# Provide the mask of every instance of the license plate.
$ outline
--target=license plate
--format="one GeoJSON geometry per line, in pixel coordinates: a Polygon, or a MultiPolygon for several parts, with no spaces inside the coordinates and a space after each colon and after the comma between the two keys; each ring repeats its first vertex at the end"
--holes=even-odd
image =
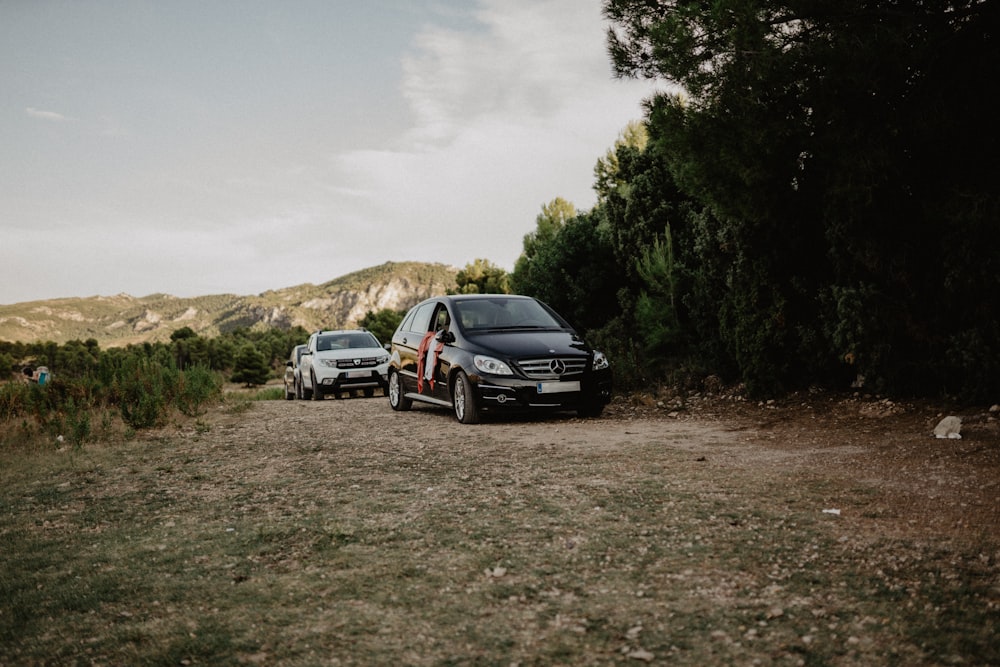
{"type": "Polygon", "coordinates": [[[580,391],[580,381],[566,381],[564,382],[539,382],[536,384],[537,394],[543,394],[574,392],[580,391]]]}
{"type": "Polygon", "coordinates": [[[352,379],[359,378],[366,378],[371,376],[371,371],[351,371],[347,373],[347,377],[352,379]]]}

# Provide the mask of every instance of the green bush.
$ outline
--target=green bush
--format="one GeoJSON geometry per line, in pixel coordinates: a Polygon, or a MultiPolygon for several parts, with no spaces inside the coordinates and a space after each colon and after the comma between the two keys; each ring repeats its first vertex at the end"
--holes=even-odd
{"type": "MultiPolygon", "coordinates": [[[[243,382],[264,384],[276,360],[286,359],[293,345],[306,339],[307,334],[300,326],[286,332],[275,330],[258,332],[240,328],[217,339],[202,339],[189,330],[171,338],[171,344],[149,343],[100,351],[96,341],[72,341],[61,347],[54,343],[11,344],[0,341],[0,444],[29,443],[42,436],[67,440],[77,447],[102,435],[112,434],[118,418],[122,420],[126,437],[132,437],[139,430],[163,425],[174,410],[186,416],[202,415],[208,402],[222,398],[223,372],[233,367],[236,349],[245,352],[239,371],[243,382]],[[3,376],[5,368],[46,365],[54,372],[45,386],[3,376]]],[[[265,390],[258,399],[284,398],[281,390],[265,390]]]]}
{"type": "Polygon", "coordinates": [[[29,392],[30,387],[27,383],[21,382],[5,382],[0,384],[0,421],[6,421],[18,418],[23,417],[27,414],[26,408],[28,404],[29,392]]]}
{"type": "Polygon", "coordinates": [[[76,447],[80,447],[92,437],[91,426],[90,411],[85,407],[81,408],[71,399],[65,404],[65,422],[70,442],[76,447]]]}
{"type": "Polygon", "coordinates": [[[270,374],[270,369],[266,356],[251,343],[246,343],[238,351],[234,364],[234,369],[230,379],[233,383],[243,383],[247,387],[266,384],[268,378],[270,374]]]}
{"type": "Polygon", "coordinates": [[[165,418],[169,400],[177,388],[178,374],[175,370],[161,365],[149,359],[136,356],[131,356],[124,359],[115,381],[115,385],[120,413],[125,424],[135,429],[149,428],[162,424],[165,418]]]}
{"type": "Polygon", "coordinates": [[[181,374],[176,401],[177,408],[184,414],[188,416],[198,416],[204,413],[204,405],[209,401],[221,396],[222,386],[222,378],[206,366],[202,365],[194,365],[181,374]]]}

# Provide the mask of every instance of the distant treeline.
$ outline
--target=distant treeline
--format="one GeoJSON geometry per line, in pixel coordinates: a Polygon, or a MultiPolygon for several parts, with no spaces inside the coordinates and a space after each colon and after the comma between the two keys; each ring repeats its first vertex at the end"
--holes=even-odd
{"type": "Polygon", "coordinates": [[[268,365],[275,368],[283,365],[294,345],[305,342],[309,334],[303,327],[296,327],[287,330],[239,328],[215,337],[202,337],[186,326],[172,333],[169,342],[150,342],[102,350],[96,339],[69,341],[61,345],[50,341],[29,343],[0,341],[0,380],[5,372],[17,373],[25,366],[46,366],[61,377],[79,377],[92,372],[104,357],[141,356],[174,366],[181,371],[197,364],[213,371],[227,372],[232,370],[240,349],[249,345],[263,354],[268,365]]]}

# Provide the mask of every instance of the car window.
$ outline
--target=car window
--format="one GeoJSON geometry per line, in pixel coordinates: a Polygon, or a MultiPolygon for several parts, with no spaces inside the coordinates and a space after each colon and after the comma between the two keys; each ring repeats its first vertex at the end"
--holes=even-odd
{"type": "Polygon", "coordinates": [[[478,299],[458,300],[455,305],[459,322],[464,330],[508,328],[564,328],[564,324],[557,319],[547,310],[537,302],[531,299],[515,299],[499,297],[488,299],[478,299]]]}
{"type": "Polygon", "coordinates": [[[367,348],[380,347],[380,346],[376,338],[370,333],[365,332],[363,333],[353,334],[347,337],[347,347],[352,348],[367,348]]]}
{"type": "Polygon", "coordinates": [[[397,328],[397,331],[412,331],[412,323],[418,308],[414,307],[409,311],[404,319],[397,328]]]}
{"type": "Polygon", "coordinates": [[[380,347],[380,345],[375,337],[369,332],[352,332],[348,333],[334,334],[322,336],[318,339],[317,346],[317,351],[324,351],[380,347]]]}
{"type": "Polygon", "coordinates": [[[441,304],[434,316],[434,330],[437,331],[447,330],[450,323],[450,316],[445,306],[441,304]]]}
{"type": "Polygon", "coordinates": [[[437,303],[431,302],[422,305],[418,308],[411,323],[410,331],[423,334],[430,330],[430,321],[437,303]]]}

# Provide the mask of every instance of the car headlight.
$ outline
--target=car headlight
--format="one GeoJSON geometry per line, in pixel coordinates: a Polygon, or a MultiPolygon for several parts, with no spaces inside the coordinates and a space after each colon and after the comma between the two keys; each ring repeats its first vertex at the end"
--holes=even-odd
{"type": "Polygon", "coordinates": [[[607,358],[603,353],[599,351],[595,351],[592,364],[592,370],[596,371],[605,369],[609,368],[610,364],[607,358]]]}
{"type": "Polygon", "coordinates": [[[481,355],[474,355],[474,365],[480,372],[496,375],[513,375],[512,371],[507,364],[495,358],[481,355]]]}
{"type": "Polygon", "coordinates": [[[387,364],[390,360],[390,356],[388,355],[384,355],[377,358],[377,365],[387,364]]]}
{"type": "Polygon", "coordinates": [[[333,359],[320,359],[320,365],[327,367],[333,368],[337,368],[337,360],[333,359]]]}

